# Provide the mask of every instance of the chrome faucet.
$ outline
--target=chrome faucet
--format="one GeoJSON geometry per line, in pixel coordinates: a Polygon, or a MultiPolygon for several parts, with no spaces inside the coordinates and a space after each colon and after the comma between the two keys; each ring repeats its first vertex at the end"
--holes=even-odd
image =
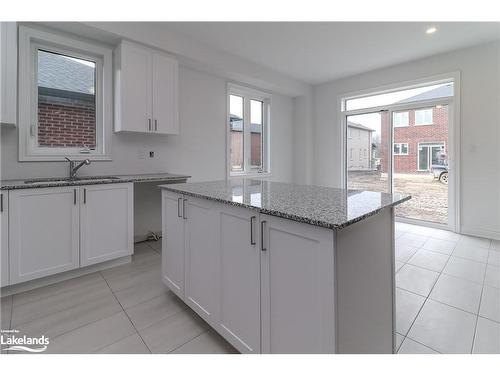
{"type": "Polygon", "coordinates": [[[81,162],[75,167],[75,161],[70,160],[68,157],[65,157],[65,158],[69,163],[69,173],[70,179],[75,179],[77,170],[80,168],[84,165],[88,165],[92,162],[88,159],[86,159],[81,162]]]}

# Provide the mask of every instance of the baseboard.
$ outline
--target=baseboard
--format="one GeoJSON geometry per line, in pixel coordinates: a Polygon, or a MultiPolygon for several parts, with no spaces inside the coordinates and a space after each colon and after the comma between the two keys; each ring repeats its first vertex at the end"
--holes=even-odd
{"type": "Polygon", "coordinates": [[[63,281],[78,277],[106,269],[129,263],[131,262],[131,256],[127,256],[85,267],[60,273],[58,274],[45,277],[25,282],[0,288],[0,295],[3,297],[23,292],[57,283],[63,281]]]}
{"type": "Polygon", "coordinates": [[[479,237],[485,238],[487,239],[500,240],[500,232],[498,231],[491,230],[487,230],[462,226],[461,230],[461,234],[479,237]]]}

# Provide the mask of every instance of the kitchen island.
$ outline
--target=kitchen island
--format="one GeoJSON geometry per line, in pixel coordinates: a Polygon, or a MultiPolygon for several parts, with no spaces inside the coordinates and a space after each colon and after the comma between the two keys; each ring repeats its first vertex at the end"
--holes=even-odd
{"type": "Polygon", "coordinates": [[[411,198],[403,195],[299,185],[248,179],[241,180],[162,185],[162,221],[164,238],[162,252],[162,278],[164,283],[211,326],[242,353],[393,353],[395,328],[394,239],[394,206],[411,198]]]}

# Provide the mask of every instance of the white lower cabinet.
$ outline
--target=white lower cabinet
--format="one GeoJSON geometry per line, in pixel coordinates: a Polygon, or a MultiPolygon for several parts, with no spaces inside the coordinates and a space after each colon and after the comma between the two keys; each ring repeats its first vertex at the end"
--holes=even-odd
{"type": "Polygon", "coordinates": [[[261,268],[262,282],[261,295],[262,321],[262,353],[335,353],[335,342],[334,263],[334,232],[310,225],[261,214],[260,218],[263,237],[261,247],[261,268]]]}
{"type": "Polygon", "coordinates": [[[1,278],[0,287],[8,286],[10,282],[9,281],[9,263],[8,240],[8,193],[8,191],[0,192],[0,225],[1,229],[0,238],[0,253],[1,257],[0,260],[1,270],[0,268],[1,278]]]}
{"type": "Polygon", "coordinates": [[[260,264],[259,229],[258,214],[246,209],[220,205],[219,215],[220,231],[220,248],[219,253],[220,259],[219,284],[220,317],[218,321],[218,331],[223,333],[225,338],[237,349],[243,353],[261,353],[260,330],[260,264]]]}
{"type": "Polygon", "coordinates": [[[163,236],[162,245],[162,280],[179,298],[184,299],[184,269],[185,263],[184,259],[185,255],[184,246],[184,221],[182,213],[183,199],[182,195],[173,193],[166,191],[162,191],[162,232],[163,236]]]}
{"type": "Polygon", "coordinates": [[[80,266],[86,266],[133,254],[133,184],[101,184],[101,185],[80,186],[80,266]]]}
{"type": "Polygon", "coordinates": [[[4,225],[4,215],[2,215],[2,268],[4,263],[4,233],[8,233],[9,285],[15,284],[102,262],[133,254],[133,183],[64,187],[36,188],[13,190],[9,192],[8,209],[8,230],[4,225]]]}
{"type": "Polygon", "coordinates": [[[77,268],[79,267],[79,216],[78,187],[52,187],[48,188],[13,190],[9,192],[9,227],[10,283],[13,284],[30,280],[77,268]]]}
{"type": "Polygon", "coordinates": [[[183,202],[183,215],[185,223],[184,231],[185,235],[185,302],[189,306],[208,322],[215,325],[218,318],[218,285],[219,263],[218,259],[219,245],[219,229],[217,205],[207,199],[185,198],[183,202]]]}
{"type": "Polygon", "coordinates": [[[183,300],[236,348],[243,353],[335,353],[334,266],[334,235],[333,231],[280,218],[263,215],[251,210],[163,191],[163,231],[165,235],[163,253],[163,279],[167,286],[179,295],[183,300]],[[183,279],[185,283],[184,295],[178,292],[183,279]],[[184,235],[184,244],[180,239],[184,235]]]}

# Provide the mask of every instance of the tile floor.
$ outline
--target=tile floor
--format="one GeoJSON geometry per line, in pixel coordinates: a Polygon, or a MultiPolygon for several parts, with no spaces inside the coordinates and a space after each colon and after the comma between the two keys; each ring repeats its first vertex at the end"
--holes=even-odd
{"type": "Polygon", "coordinates": [[[500,242],[460,235],[446,231],[396,222],[396,325],[398,353],[500,353],[500,242]]]}
{"type": "Polygon", "coordinates": [[[236,353],[235,349],[213,330],[162,284],[160,279],[161,265],[161,242],[147,242],[136,245],[132,262],[128,264],[8,297],[3,297],[1,301],[1,329],[14,328],[29,336],[38,336],[43,334],[51,339],[46,353],[236,353]]]}
{"type": "MultiPolygon", "coordinates": [[[[1,299],[2,328],[15,328],[28,335],[45,335],[51,338],[48,353],[236,353],[235,349],[214,331],[163,285],[160,279],[160,261],[161,241],[137,244],[132,263],[1,299]]],[[[396,223],[396,340],[399,353],[500,353],[500,242],[458,235],[450,232],[412,225],[396,223]]]]}

